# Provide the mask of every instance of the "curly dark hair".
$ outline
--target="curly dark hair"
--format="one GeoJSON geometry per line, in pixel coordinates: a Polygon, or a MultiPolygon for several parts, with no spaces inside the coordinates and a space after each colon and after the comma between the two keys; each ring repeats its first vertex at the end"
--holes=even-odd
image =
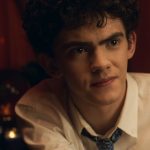
{"type": "Polygon", "coordinates": [[[137,25],[139,13],[138,4],[137,0],[28,0],[25,10],[23,18],[23,26],[26,31],[28,38],[36,53],[46,53],[52,56],[52,50],[53,42],[56,37],[63,28],[76,28],[86,24],[94,21],[97,27],[102,27],[106,22],[108,16],[121,19],[125,28],[127,36],[128,36],[130,32],[134,31],[137,25]]]}

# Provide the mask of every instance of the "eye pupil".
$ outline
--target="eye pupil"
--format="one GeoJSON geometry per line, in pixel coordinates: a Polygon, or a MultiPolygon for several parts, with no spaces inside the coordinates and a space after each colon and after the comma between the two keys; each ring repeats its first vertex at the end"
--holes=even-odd
{"type": "Polygon", "coordinates": [[[113,40],[111,43],[112,45],[116,45],[117,44],[117,40],[113,40]]]}
{"type": "Polygon", "coordinates": [[[121,41],[119,41],[121,40],[117,38],[113,38],[109,40],[108,40],[107,44],[108,48],[115,49],[119,47],[121,41]]]}
{"type": "Polygon", "coordinates": [[[89,51],[85,48],[80,48],[76,50],[80,53],[87,52],[89,51]]]}
{"type": "Polygon", "coordinates": [[[83,48],[79,48],[78,51],[79,52],[81,52],[85,50],[83,48]]]}

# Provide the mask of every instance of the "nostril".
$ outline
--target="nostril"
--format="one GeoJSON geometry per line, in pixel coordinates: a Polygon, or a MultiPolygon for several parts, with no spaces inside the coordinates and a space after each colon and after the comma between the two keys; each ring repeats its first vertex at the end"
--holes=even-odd
{"type": "Polygon", "coordinates": [[[101,70],[101,67],[98,67],[95,66],[91,67],[91,72],[93,73],[97,73],[101,72],[102,68],[101,70]]]}
{"type": "Polygon", "coordinates": [[[110,69],[112,67],[109,65],[105,68],[110,69]]]}
{"type": "Polygon", "coordinates": [[[110,65],[106,65],[104,66],[95,66],[91,67],[91,72],[95,74],[100,74],[98,73],[104,72],[110,70],[111,66],[110,65]]]}

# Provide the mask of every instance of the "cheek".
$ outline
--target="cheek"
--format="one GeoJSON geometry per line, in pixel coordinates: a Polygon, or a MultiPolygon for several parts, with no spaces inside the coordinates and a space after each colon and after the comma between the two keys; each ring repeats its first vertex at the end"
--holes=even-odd
{"type": "Polygon", "coordinates": [[[64,61],[66,62],[62,63],[62,70],[65,76],[68,76],[73,78],[78,77],[80,77],[88,72],[88,66],[85,60],[82,60],[78,61],[80,60],[76,61],[70,60],[68,61],[64,61]]]}
{"type": "Polygon", "coordinates": [[[82,75],[81,77],[80,74],[77,73],[73,71],[69,71],[71,72],[67,72],[65,75],[65,79],[66,83],[71,91],[77,92],[79,89],[82,89],[84,81],[83,83],[82,75]]]}
{"type": "Polygon", "coordinates": [[[71,83],[72,83],[76,84],[74,83],[78,84],[77,83],[82,81],[84,75],[83,71],[78,68],[69,68],[64,72],[64,76],[67,81],[71,83]]]}
{"type": "Polygon", "coordinates": [[[122,70],[126,70],[128,62],[127,50],[123,50],[125,51],[121,51],[116,54],[114,58],[113,56],[113,64],[122,70]]]}
{"type": "Polygon", "coordinates": [[[87,80],[88,80],[89,76],[88,70],[85,64],[70,63],[66,65],[63,65],[66,67],[63,67],[63,71],[64,77],[68,85],[70,85],[70,86],[79,88],[86,84],[87,80]]]}

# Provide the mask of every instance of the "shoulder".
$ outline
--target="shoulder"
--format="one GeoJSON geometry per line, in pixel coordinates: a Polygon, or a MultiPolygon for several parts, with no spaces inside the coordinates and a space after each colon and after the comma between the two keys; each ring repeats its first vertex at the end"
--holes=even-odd
{"type": "Polygon", "coordinates": [[[36,146],[37,148],[41,144],[46,148],[51,149],[55,149],[57,146],[57,149],[72,149],[74,146],[73,142],[75,141],[78,142],[78,136],[76,133],[73,128],[72,123],[66,109],[61,101],[64,97],[63,92],[64,87],[59,83],[61,82],[50,80],[45,80],[40,83],[31,89],[20,99],[15,108],[20,123],[24,138],[25,139],[27,144],[36,146]]]}
{"type": "Polygon", "coordinates": [[[53,103],[57,103],[58,100],[59,102],[59,98],[61,98],[62,91],[60,89],[60,84],[59,86],[56,80],[49,79],[48,79],[41,81],[41,82],[30,89],[22,96],[18,103],[18,104],[22,104],[31,106],[36,107],[38,104],[39,106],[51,104],[53,105],[53,103]]]}
{"type": "Polygon", "coordinates": [[[130,78],[136,82],[138,90],[138,95],[141,100],[148,101],[146,100],[150,101],[150,74],[148,73],[130,73],[128,74],[129,78],[130,78]]]}
{"type": "Polygon", "coordinates": [[[28,91],[23,96],[18,102],[15,109],[17,114],[20,118],[33,123],[37,123],[37,120],[49,122],[54,122],[58,124],[59,126],[60,122],[60,117],[62,117],[65,119],[67,119],[66,111],[64,107],[63,108],[63,103],[64,97],[63,93],[61,89],[61,84],[56,81],[49,79],[48,79],[41,82],[32,88],[28,91]]]}
{"type": "Polygon", "coordinates": [[[131,78],[135,80],[138,85],[139,86],[143,86],[141,87],[146,86],[150,86],[150,73],[128,73],[128,74],[131,78]]]}

